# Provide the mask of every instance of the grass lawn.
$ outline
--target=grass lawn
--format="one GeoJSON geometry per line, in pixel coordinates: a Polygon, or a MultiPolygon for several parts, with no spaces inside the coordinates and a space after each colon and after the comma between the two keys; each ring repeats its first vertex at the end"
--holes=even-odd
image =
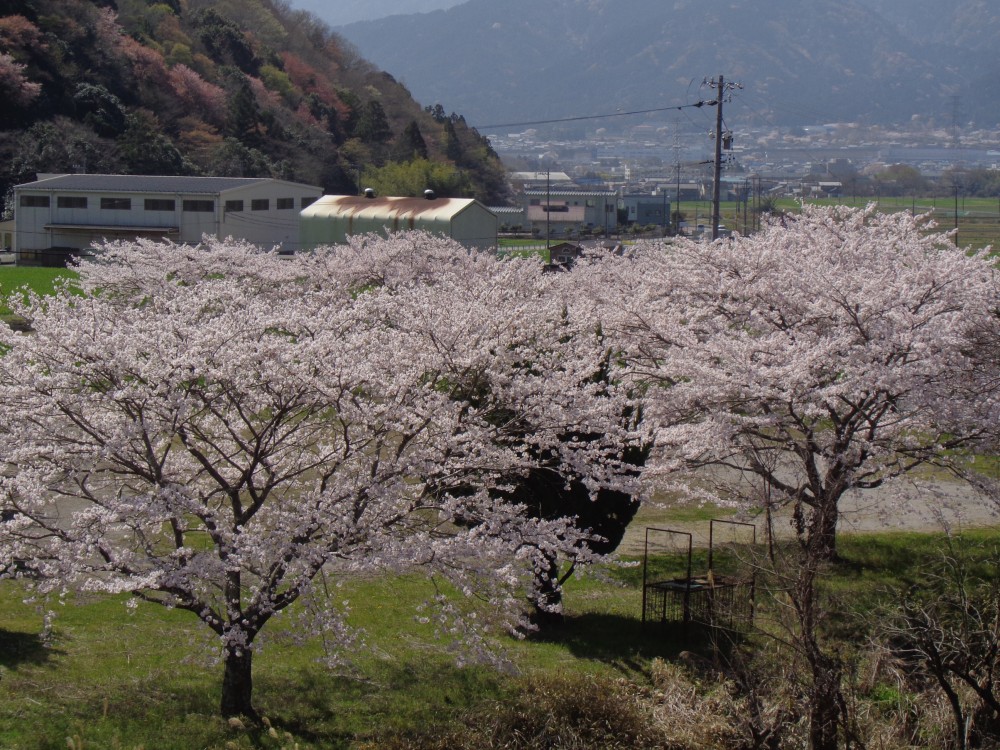
{"type": "MultiPolygon", "coordinates": [[[[262,737],[234,730],[216,716],[221,667],[205,662],[205,630],[189,614],[146,605],[128,615],[119,597],[97,598],[87,604],[60,606],[50,640],[41,640],[42,613],[21,602],[17,583],[0,583],[0,748],[64,748],[68,738],[81,737],[85,747],[207,748],[280,746],[262,737]]],[[[255,659],[255,700],[261,712],[306,747],[347,748],[379,731],[406,730],[448,720],[483,702],[501,699],[518,685],[512,678],[487,666],[460,668],[437,642],[430,627],[414,622],[415,607],[433,592],[426,582],[408,578],[388,578],[349,585],[336,596],[352,600],[352,622],[365,630],[366,645],[348,667],[332,671],[316,661],[325,653],[321,638],[299,645],[275,639],[255,659]]],[[[508,639],[501,644],[521,673],[623,674],[641,679],[642,664],[654,655],[669,655],[665,646],[641,632],[635,587],[588,579],[574,584],[570,626],[560,638],[527,642],[508,639]]]]}
{"type": "MultiPolygon", "coordinates": [[[[566,593],[567,622],[556,632],[522,641],[506,637],[499,642],[519,672],[515,676],[484,667],[459,668],[436,640],[432,629],[414,621],[414,608],[433,591],[419,578],[401,577],[354,581],[336,590],[335,598],[351,600],[351,622],[365,631],[365,647],[356,653],[350,666],[332,670],[318,663],[325,646],[319,637],[298,644],[275,637],[255,659],[255,702],[276,728],[277,739],[265,733],[233,728],[216,716],[221,667],[205,661],[207,630],[186,613],[145,605],[129,615],[119,597],[96,597],[86,602],[61,606],[49,637],[42,639],[42,609],[23,603],[20,583],[0,582],[0,747],[7,749],[80,748],[371,748],[380,733],[404,733],[459,720],[465,711],[515,697],[532,676],[568,675],[575,680],[624,677],[644,684],[653,657],[673,658],[682,650],[697,649],[699,644],[657,628],[641,628],[641,567],[612,568],[570,582],[566,593]]],[[[870,611],[886,589],[918,581],[920,564],[941,553],[942,537],[923,533],[842,537],[843,560],[827,580],[832,595],[845,603],[844,623],[856,612],[870,611]]],[[[975,550],[998,539],[992,530],[966,535],[964,549],[975,550]]],[[[680,561],[662,557],[652,562],[659,575],[672,575],[680,561]]],[[[695,573],[703,571],[706,557],[702,550],[695,555],[695,573]]]]}
{"type": "Polygon", "coordinates": [[[13,294],[26,287],[40,294],[51,294],[57,279],[68,277],[75,277],[75,273],[64,268],[46,268],[22,266],[0,266],[0,317],[7,317],[11,316],[11,310],[6,304],[6,300],[13,294]]]}

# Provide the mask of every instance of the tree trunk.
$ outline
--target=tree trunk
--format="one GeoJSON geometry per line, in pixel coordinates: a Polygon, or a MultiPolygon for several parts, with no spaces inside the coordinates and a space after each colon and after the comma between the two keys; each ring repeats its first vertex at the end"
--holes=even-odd
{"type": "Polygon", "coordinates": [[[221,712],[224,717],[244,716],[257,720],[257,714],[252,705],[252,651],[246,647],[237,649],[227,649],[225,654],[221,704],[221,712]]]}
{"type": "Polygon", "coordinates": [[[809,535],[792,592],[799,620],[800,631],[798,641],[810,668],[811,683],[808,687],[809,750],[838,750],[839,727],[846,725],[841,688],[841,668],[836,658],[824,652],[822,646],[821,622],[824,615],[817,584],[823,562],[831,551],[835,555],[836,504],[832,505],[834,512],[831,517],[822,515],[817,507],[810,522],[809,535]],[[832,517],[832,523],[824,523],[824,519],[828,521],[832,517]]]}
{"type": "Polygon", "coordinates": [[[541,629],[549,628],[562,624],[564,619],[561,609],[562,596],[558,581],[559,575],[559,567],[558,560],[555,556],[545,555],[547,567],[541,575],[536,576],[535,588],[532,598],[534,609],[532,616],[532,622],[541,629]]]}
{"type": "Polygon", "coordinates": [[[809,725],[810,750],[838,750],[838,730],[841,723],[840,708],[840,678],[839,669],[827,659],[821,656],[813,666],[813,683],[810,690],[809,701],[810,720],[809,725]]]}
{"type": "Polygon", "coordinates": [[[813,509],[813,511],[809,526],[809,536],[808,543],[812,549],[809,556],[815,560],[825,562],[836,562],[839,558],[837,547],[837,524],[839,516],[838,504],[836,500],[825,499],[813,509]]]}

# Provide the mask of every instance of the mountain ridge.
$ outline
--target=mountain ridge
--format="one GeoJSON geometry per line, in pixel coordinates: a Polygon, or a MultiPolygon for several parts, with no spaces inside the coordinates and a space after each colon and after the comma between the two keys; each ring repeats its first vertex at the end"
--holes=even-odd
{"type": "MultiPolygon", "coordinates": [[[[686,104],[690,81],[722,74],[742,81],[754,102],[753,119],[774,122],[860,121],[874,123],[907,120],[914,117],[950,118],[952,96],[967,98],[968,117],[996,122],[996,106],[978,96],[967,73],[971,60],[982,60],[987,42],[978,37],[961,48],[953,30],[928,39],[926,17],[906,27],[885,16],[896,0],[845,0],[834,5],[817,0],[773,0],[764,13],[753,0],[677,0],[671,4],[653,0],[553,0],[543,5],[522,0],[470,0],[457,6],[422,15],[390,17],[336,28],[367,57],[400,77],[417,99],[427,104],[441,102],[460,109],[477,128],[496,123],[686,104]]],[[[940,27],[952,27],[978,11],[988,29],[995,20],[976,0],[962,0],[940,27]]],[[[991,82],[1000,64],[982,64],[977,80],[991,82]]]]}

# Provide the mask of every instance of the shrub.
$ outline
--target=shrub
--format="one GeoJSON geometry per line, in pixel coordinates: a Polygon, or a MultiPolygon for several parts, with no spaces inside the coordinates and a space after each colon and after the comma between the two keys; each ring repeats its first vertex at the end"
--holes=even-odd
{"type": "Polygon", "coordinates": [[[561,675],[528,678],[514,695],[465,715],[459,727],[433,728],[418,735],[380,737],[368,747],[386,750],[478,750],[489,747],[511,750],[583,750],[590,748],[605,750],[679,749],[686,746],[671,742],[658,725],[650,692],[626,680],[592,676],[561,675]]]}

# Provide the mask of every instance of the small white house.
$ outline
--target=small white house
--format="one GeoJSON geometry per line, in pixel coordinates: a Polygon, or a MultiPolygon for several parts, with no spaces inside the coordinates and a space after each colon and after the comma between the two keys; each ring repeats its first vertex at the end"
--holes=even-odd
{"type": "Polygon", "coordinates": [[[384,235],[390,232],[420,230],[452,238],[467,248],[488,249],[497,247],[498,220],[494,213],[474,199],[456,198],[437,198],[429,191],[423,198],[394,197],[376,197],[371,193],[361,196],[327,195],[319,199],[301,212],[301,241],[304,248],[309,249],[325,245],[344,244],[349,236],[372,233],[384,235]]]}
{"type": "Polygon", "coordinates": [[[584,229],[602,229],[607,232],[613,231],[617,226],[618,193],[611,191],[597,191],[553,190],[524,190],[523,197],[527,224],[534,233],[548,233],[557,236],[584,229]]]}
{"type": "Polygon", "coordinates": [[[147,238],[166,239],[183,244],[197,244],[204,235],[242,239],[263,247],[293,251],[299,249],[299,212],[323,194],[320,187],[266,178],[61,174],[40,176],[37,181],[15,186],[14,250],[19,263],[61,265],[70,257],[104,240],[147,238]]]}

